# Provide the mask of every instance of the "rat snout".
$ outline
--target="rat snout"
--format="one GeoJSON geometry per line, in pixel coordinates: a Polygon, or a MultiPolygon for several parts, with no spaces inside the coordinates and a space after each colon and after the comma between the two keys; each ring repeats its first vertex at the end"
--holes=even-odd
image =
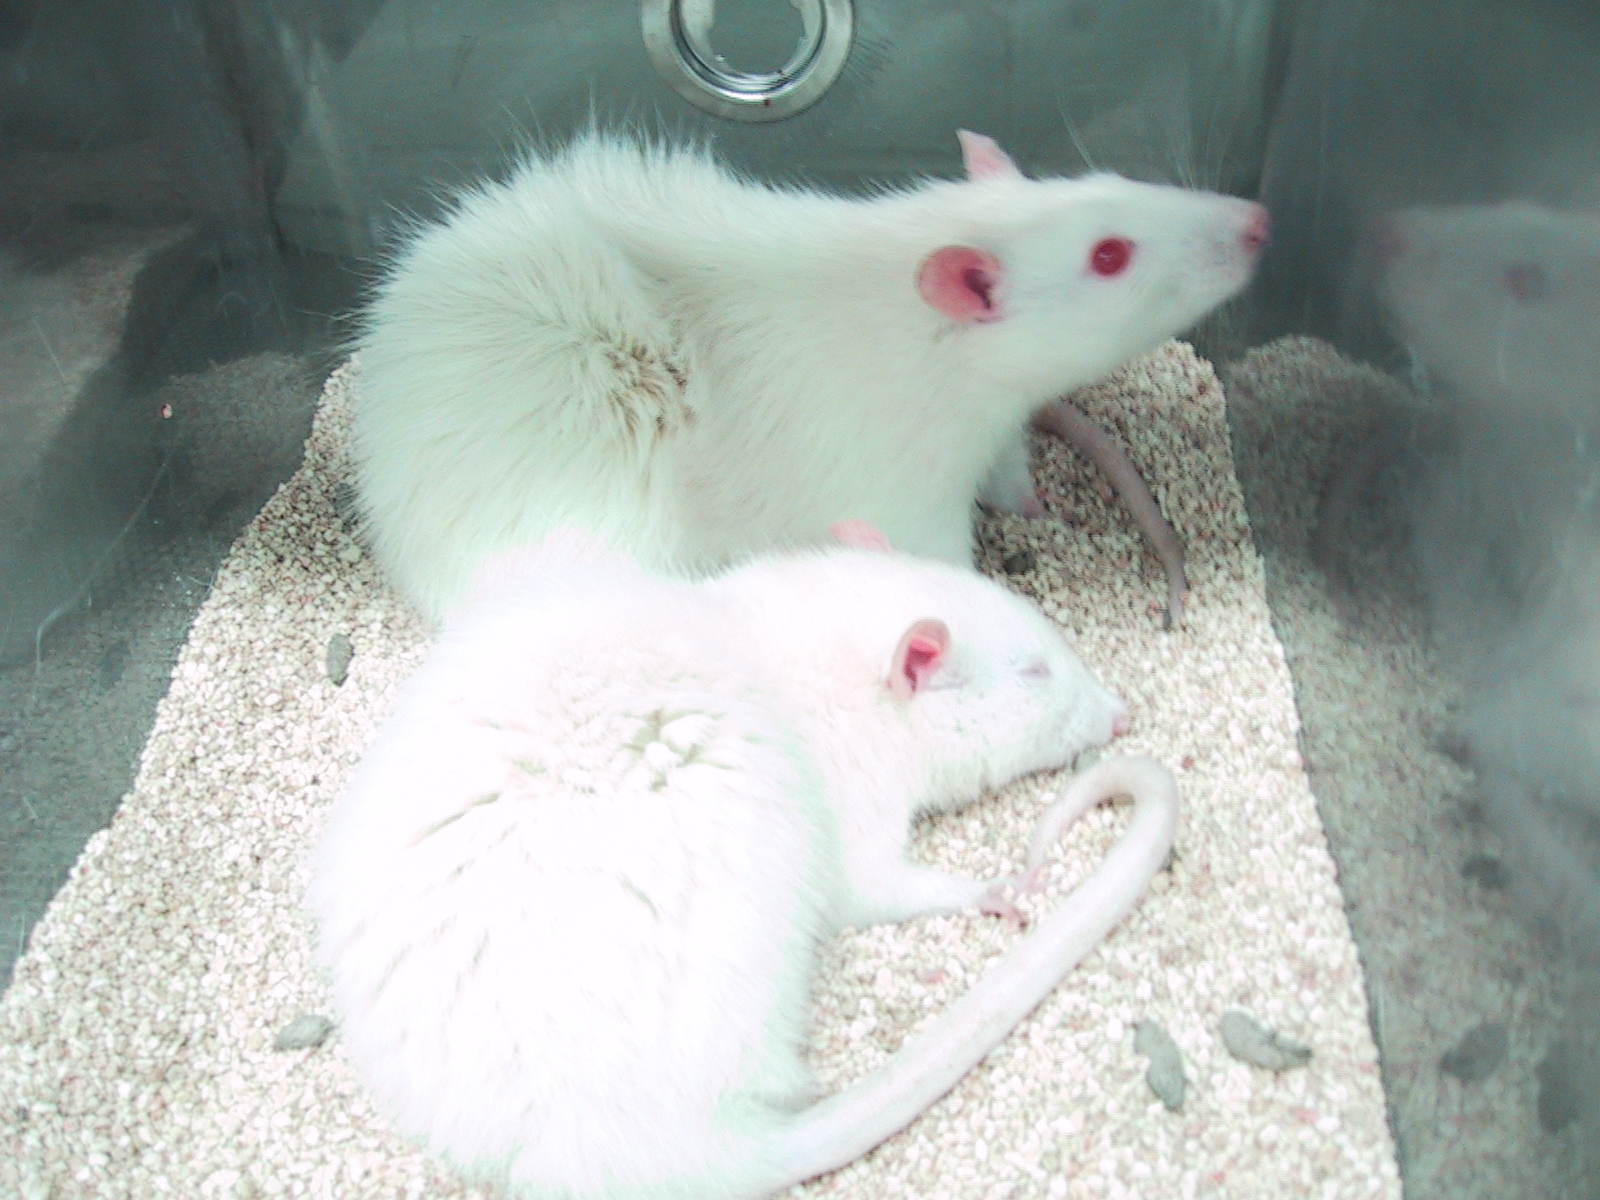
{"type": "Polygon", "coordinates": [[[1260,254],[1269,243],[1271,223],[1269,211],[1263,205],[1251,204],[1252,210],[1240,238],[1241,243],[1247,254],[1253,257],[1260,254]]]}
{"type": "Polygon", "coordinates": [[[1229,196],[1215,197],[1206,207],[1205,262],[1199,267],[1207,276],[1209,298],[1212,305],[1233,295],[1246,284],[1257,269],[1270,237],[1271,221],[1267,208],[1259,203],[1229,196]],[[1220,291],[1210,293],[1210,286],[1221,287],[1220,291]]]}

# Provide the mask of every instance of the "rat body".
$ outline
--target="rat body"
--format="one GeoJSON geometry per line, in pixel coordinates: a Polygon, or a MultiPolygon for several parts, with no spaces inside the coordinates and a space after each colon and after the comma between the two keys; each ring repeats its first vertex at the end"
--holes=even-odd
{"type": "Polygon", "coordinates": [[[963,135],[969,176],[857,200],[739,180],[699,151],[659,149],[596,134],[522,166],[507,181],[470,190],[442,222],[423,228],[402,248],[367,312],[354,426],[358,494],[375,555],[406,596],[430,619],[444,615],[484,559],[574,523],[650,567],[695,577],[767,550],[822,544],[833,521],[857,517],[875,522],[904,551],[971,565],[973,504],[980,494],[1003,509],[1035,510],[1023,438],[1031,415],[1178,332],[1245,285],[1266,235],[1265,209],[1244,200],[1098,175],[1074,180],[1027,180],[991,140],[963,135]]]}
{"type": "Polygon", "coordinates": [[[818,1105],[802,1054],[816,943],[839,927],[961,909],[993,895],[993,887],[905,861],[913,813],[960,806],[1020,773],[1067,764],[1079,749],[1111,739],[1126,722],[1123,703],[1092,678],[1050,623],[1018,597],[971,571],[863,548],[761,560],[702,584],[666,578],[561,532],[544,545],[497,561],[411,681],[329,818],[308,895],[350,1058],[397,1127],[477,1177],[532,1197],[758,1197],[848,1163],[912,1120],[994,1047],[1134,904],[1172,844],[1177,788],[1150,760],[1111,758],[1077,780],[1047,818],[1058,823],[1123,790],[1139,800],[1132,828],[1098,871],[972,991],[874,1074],[818,1105]]]}

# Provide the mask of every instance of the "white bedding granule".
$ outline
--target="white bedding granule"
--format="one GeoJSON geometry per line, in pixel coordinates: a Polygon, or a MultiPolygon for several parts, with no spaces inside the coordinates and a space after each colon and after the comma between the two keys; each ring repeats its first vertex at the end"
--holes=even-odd
{"type": "MultiPolygon", "coordinates": [[[[1129,699],[1135,724],[1118,748],[1158,756],[1177,772],[1185,801],[1175,862],[1138,908],[988,1060],[915,1124],[854,1165],[798,1190],[826,1197],[1399,1197],[1399,1185],[1357,956],[1297,747],[1298,719],[1230,456],[1221,389],[1209,366],[1175,342],[1077,399],[1128,447],[1187,546],[1192,589],[1186,630],[1162,632],[1160,566],[1091,468],[1050,438],[1036,444],[1036,473],[1051,519],[985,521],[986,566],[1033,567],[1010,580],[1065,625],[1086,661],[1129,699]],[[1216,1024],[1233,1007],[1314,1049],[1309,1067],[1277,1074],[1243,1065],[1224,1051],[1216,1024]],[[1181,1110],[1169,1112],[1147,1087],[1133,1027],[1154,1019],[1181,1047],[1190,1084],[1181,1110]]],[[[94,836],[33,936],[0,1006],[0,1194],[25,1197],[450,1197],[474,1194],[385,1127],[341,1057],[337,1032],[318,1049],[274,1051],[276,1034],[298,1016],[329,1011],[325,989],[309,968],[312,927],[300,908],[305,859],[329,804],[426,645],[424,632],[378,577],[338,515],[352,370],[330,379],[304,464],[241,537],[192,627],[130,792],[110,828],[94,836]],[[342,687],[327,679],[328,643],[343,634],[355,651],[342,687]]],[[[973,914],[845,933],[823,950],[812,1052],[822,1083],[833,1089],[875,1066],[978,976],[1019,935],[1005,923],[973,914]]],[[[1016,871],[1053,779],[1037,776],[915,831],[913,855],[977,877],[1016,871]]],[[[1123,812],[1105,807],[1065,836],[1051,890],[1023,906],[1054,904],[1121,832],[1123,812]]]]}

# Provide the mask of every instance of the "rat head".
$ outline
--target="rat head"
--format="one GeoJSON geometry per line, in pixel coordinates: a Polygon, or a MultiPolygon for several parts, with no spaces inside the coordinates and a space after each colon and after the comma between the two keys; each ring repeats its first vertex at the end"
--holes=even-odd
{"type": "Polygon", "coordinates": [[[946,565],[898,560],[909,569],[929,616],[912,619],[898,635],[881,672],[889,714],[902,720],[922,758],[921,806],[934,807],[959,801],[1033,771],[1067,766],[1080,750],[1108,742],[1125,731],[1129,720],[1125,703],[1093,677],[1055,626],[1025,601],[987,578],[946,565]]]}
{"type": "Polygon", "coordinates": [[[1108,742],[1127,728],[1127,706],[1086,668],[1054,625],[1026,601],[971,570],[888,552],[887,542],[869,526],[853,523],[834,529],[849,548],[758,562],[724,578],[741,595],[743,609],[767,631],[782,670],[807,696],[806,702],[825,727],[812,735],[874,779],[886,771],[911,784],[919,807],[935,807],[971,799],[980,791],[1033,771],[1066,766],[1081,749],[1108,742]]]}
{"type": "Polygon", "coordinates": [[[1029,181],[992,139],[961,133],[969,181],[947,186],[940,195],[971,236],[932,251],[918,267],[917,289],[925,304],[962,329],[963,348],[973,364],[1033,393],[1053,393],[1089,382],[1182,331],[1241,290],[1250,279],[1268,238],[1268,214],[1259,204],[1218,194],[1135,182],[1104,173],[1073,180],[1029,181]]]}
{"type": "Polygon", "coordinates": [[[1479,206],[1415,207],[1388,214],[1374,225],[1370,244],[1379,274],[1378,294],[1396,333],[1431,372],[1470,399],[1492,403],[1511,401],[1552,413],[1594,406],[1600,391],[1600,215],[1562,212],[1523,202],[1479,206]]]}

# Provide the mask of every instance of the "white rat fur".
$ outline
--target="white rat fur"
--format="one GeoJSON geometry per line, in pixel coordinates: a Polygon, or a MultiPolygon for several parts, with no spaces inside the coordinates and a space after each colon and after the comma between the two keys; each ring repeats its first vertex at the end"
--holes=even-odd
{"type": "Polygon", "coordinates": [[[1589,419],[1600,407],[1600,212],[1565,212],[1520,200],[1495,205],[1415,207],[1388,214],[1378,226],[1376,250],[1381,274],[1378,293],[1400,336],[1430,372],[1465,400],[1494,407],[1516,404],[1528,415],[1589,419]]]}
{"type": "Polygon", "coordinates": [[[1188,326],[1247,282],[1265,235],[1265,209],[1244,200],[1104,176],[1028,181],[990,139],[964,135],[969,177],[857,200],[742,181],[696,150],[652,148],[595,133],[463,195],[450,214],[403,245],[367,313],[355,423],[358,494],[375,554],[405,595],[430,619],[442,617],[486,558],[574,523],[652,567],[697,576],[765,550],[824,544],[830,523],[855,516],[875,522],[904,550],[970,565],[972,508],[980,491],[1004,508],[1027,506],[1023,431],[1031,414],[1188,326]]]}
{"type": "MultiPolygon", "coordinates": [[[[754,1198],[846,1164],[909,1122],[991,1051],[1134,904],[1172,844],[1177,792],[1171,776],[1149,759],[1110,758],[1074,782],[1045,820],[1054,829],[1100,800],[1126,791],[1138,798],[1132,827],[1097,872],[942,1017],[867,1078],[817,1105],[802,1053],[816,943],[838,927],[963,908],[990,894],[990,886],[905,861],[912,815],[959,805],[1023,772],[1065,765],[1080,748],[1110,739],[1126,720],[1121,702],[1093,679],[1042,614],[977,573],[870,549],[834,550],[754,563],[703,584],[665,579],[563,532],[541,547],[497,561],[411,681],[329,818],[308,895],[350,1058],[395,1126],[475,1176],[524,1196],[754,1198]]],[[[1027,865],[1036,871],[1047,847],[1036,840],[1027,865]]]]}

